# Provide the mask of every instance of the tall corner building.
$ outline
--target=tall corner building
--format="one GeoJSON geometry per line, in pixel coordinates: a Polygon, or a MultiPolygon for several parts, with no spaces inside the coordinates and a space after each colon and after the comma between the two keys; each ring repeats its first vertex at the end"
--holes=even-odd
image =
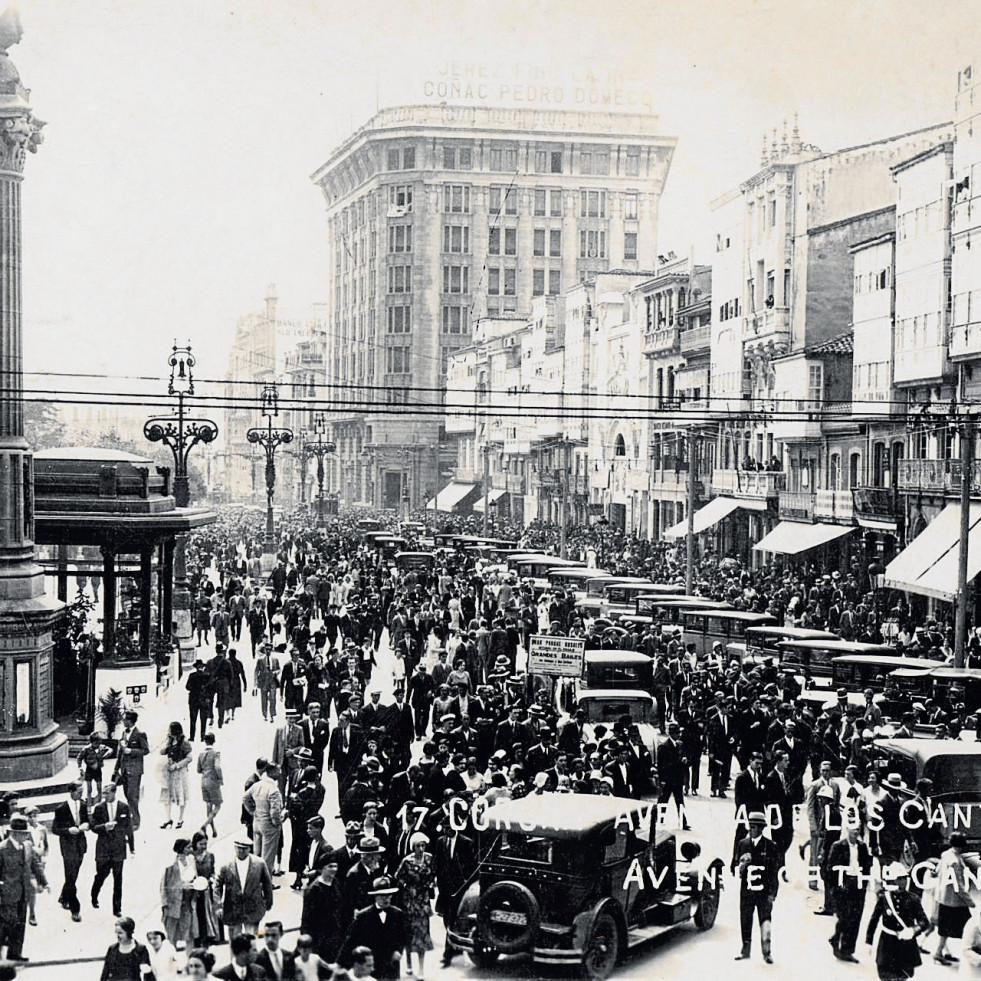
{"type": "Polygon", "coordinates": [[[443,416],[455,408],[444,401],[447,358],[472,343],[472,326],[483,317],[528,318],[534,296],[555,295],[602,271],[655,269],[658,205],[677,139],[658,134],[658,118],[653,114],[413,104],[380,111],[336,149],[312,177],[326,199],[329,259],[329,313],[327,372],[343,499],[387,508],[423,506],[442,487],[441,468],[455,461],[454,447],[445,444],[443,416]]]}

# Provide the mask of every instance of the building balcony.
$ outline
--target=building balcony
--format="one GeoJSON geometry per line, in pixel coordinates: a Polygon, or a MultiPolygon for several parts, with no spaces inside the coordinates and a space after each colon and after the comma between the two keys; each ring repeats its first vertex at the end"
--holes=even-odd
{"type": "MultiPolygon", "coordinates": [[[[651,471],[649,485],[651,493],[657,498],[672,500],[679,500],[687,497],[688,476],[686,466],[679,470],[671,469],[655,469],[651,471]]],[[[695,490],[696,499],[701,499],[704,495],[704,484],[696,477],[695,490]]]]}
{"type": "Polygon", "coordinates": [[[981,321],[955,324],[951,327],[949,351],[950,358],[955,360],[981,357],[981,321]]]}
{"type": "MultiPolygon", "coordinates": [[[[914,459],[900,461],[898,468],[898,486],[901,491],[908,492],[916,491],[943,495],[959,493],[961,485],[962,465],[959,460],[937,459],[914,459]]],[[[977,487],[978,472],[976,467],[975,471],[972,490],[977,487]]]]}
{"type": "Polygon", "coordinates": [[[646,332],[644,336],[644,355],[649,356],[660,356],[679,352],[679,336],[680,332],[678,327],[666,327],[646,332]]]}
{"type": "Polygon", "coordinates": [[[526,484],[526,479],[524,475],[507,474],[505,477],[505,492],[512,494],[517,494],[521,495],[525,494],[526,484]]]}
{"type": "Polygon", "coordinates": [[[573,493],[577,495],[588,496],[590,491],[589,478],[588,473],[578,473],[573,476],[571,480],[571,486],[573,493]]]}
{"type": "Polygon", "coordinates": [[[774,420],[773,427],[774,438],[783,441],[818,439],[822,434],[822,423],[830,421],[839,421],[852,416],[852,403],[848,402],[822,404],[812,400],[785,400],[780,402],[782,416],[774,420]]]}
{"type": "Polygon", "coordinates": [[[854,507],[852,494],[850,490],[826,490],[816,490],[814,514],[816,520],[830,520],[837,523],[851,523],[854,515],[854,507]]]}
{"type": "Polygon", "coordinates": [[[773,307],[745,315],[743,327],[743,338],[749,348],[766,347],[785,349],[789,348],[790,338],[790,307],[773,307]]]}
{"type": "Polygon", "coordinates": [[[713,496],[720,494],[739,498],[761,500],[776,499],[786,485],[786,473],[773,471],[749,471],[716,469],[713,474],[711,491],[713,496]]]}
{"type": "Polygon", "coordinates": [[[711,340],[711,329],[709,325],[681,332],[680,337],[680,351],[682,355],[691,356],[696,354],[709,352],[711,340]]]}
{"type": "Polygon", "coordinates": [[[783,520],[812,522],[815,516],[816,495],[810,492],[798,491],[779,491],[778,517],[783,520]]]}
{"type": "Polygon", "coordinates": [[[851,492],[853,500],[853,512],[856,517],[888,522],[894,522],[899,514],[896,492],[890,488],[862,486],[853,488],[851,492]]]}

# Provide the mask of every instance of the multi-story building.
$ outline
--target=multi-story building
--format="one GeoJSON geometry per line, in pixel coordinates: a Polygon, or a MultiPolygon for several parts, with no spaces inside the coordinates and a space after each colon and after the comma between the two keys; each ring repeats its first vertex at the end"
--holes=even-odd
{"type": "Polygon", "coordinates": [[[585,278],[610,268],[630,270],[654,268],[658,204],[676,141],[658,134],[658,117],[649,114],[415,105],[382,110],[338,147],[312,177],[327,201],[330,315],[327,358],[328,382],[345,388],[351,407],[333,418],[346,498],[367,499],[383,507],[417,506],[440,485],[441,446],[445,439],[444,390],[449,358],[474,342],[473,325],[484,318],[513,315],[528,321],[535,297],[556,296],[585,278]]]}
{"type": "MultiPolygon", "coordinates": [[[[732,519],[724,525],[723,548],[745,556],[778,524],[780,494],[784,492],[784,515],[817,523],[852,523],[849,489],[866,484],[867,453],[849,445],[864,439],[852,410],[853,341],[851,337],[854,245],[893,231],[896,190],[892,168],[950,138],[947,124],[827,154],[801,141],[795,124],[792,135],[766,147],[760,171],[714,204],[718,228],[712,286],[711,415],[719,425],[712,493],[732,498],[732,519]],[[838,440],[840,458],[849,460],[848,487],[840,487],[843,462],[828,481],[832,461],[828,437],[838,440]],[[832,494],[817,506],[818,491],[832,494]]],[[[838,530],[816,531],[809,541],[832,540],[838,530]]],[[[773,552],[784,551],[778,538],[767,540],[773,552]]]]}

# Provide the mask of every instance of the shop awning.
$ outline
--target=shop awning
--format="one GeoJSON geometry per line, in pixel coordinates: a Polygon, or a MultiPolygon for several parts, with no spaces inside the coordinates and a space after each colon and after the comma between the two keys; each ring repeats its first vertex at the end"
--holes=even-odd
{"type": "MultiPolygon", "coordinates": [[[[742,506],[741,502],[729,497],[717,497],[693,514],[693,529],[695,534],[705,532],[722,520],[738,508],[742,506]]],[[[671,541],[687,537],[687,518],[665,530],[662,536],[663,540],[671,541]]]]}
{"type": "MultiPolygon", "coordinates": [[[[887,587],[909,591],[947,601],[953,601],[957,594],[957,574],[960,534],[960,505],[951,503],[885,568],[885,583],[887,587]]],[[[981,505],[972,504],[970,509],[968,543],[968,582],[972,581],[981,571],[981,505]]]]}
{"type": "Polygon", "coordinates": [[[446,485],[426,506],[428,510],[434,510],[450,512],[459,504],[474,490],[476,485],[472,483],[466,483],[453,481],[446,485]]]}
{"type": "Polygon", "coordinates": [[[834,540],[847,534],[853,530],[852,526],[782,521],[760,541],[753,546],[754,550],[789,555],[795,555],[834,540]]]}
{"type": "MultiPolygon", "coordinates": [[[[488,505],[493,506],[507,492],[503,489],[491,488],[486,498],[488,505]]],[[[482,493],[474,503],[472,509],[474,512],[483,513],[484,509],[485,499],[484,495],[482,493]]]]}

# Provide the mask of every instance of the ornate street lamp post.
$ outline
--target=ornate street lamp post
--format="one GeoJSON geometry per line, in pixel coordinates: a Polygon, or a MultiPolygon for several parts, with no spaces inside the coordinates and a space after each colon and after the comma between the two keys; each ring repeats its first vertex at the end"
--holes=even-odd
{"type": "Polygon", "coordinates": [[[326,456],[336,451],[336,444],[332,441],[325,440],[326,424],[323,412],[316,415],[314,431],[317,438],[306,442],[304,446],[305,456],[316,456],[317,462],[318,500],[317,505],[318,523],[323,526],[324,520],[324,460],[326,456]]]}
{"type": "Polygon", "coordinates": [[[278,416],[278,393],[275,383],[264,386],[261,396],[261,414],[266,420],[265,428],[255,427],[248,430],[247,437],[250,443],[262,445],[266,458],[266,465],[265,469],[267,506],[264,552],[262,561],[263,571],[269,571],[274,563],[275,550],[275,529],[273,511],[273,498],[276,474],[275,463],[275,451],[280,444],[289,444],[293,439],[293,431],[287,428],[274,428],[273,419],[278,416]]]}
{"type": "MultiPolygon", "coordinates": [[[[177,397],[177,411],[175,416],[150,418],[144,425],[144,437],[151,442],[161,442],[171,450],[174,460],[174,479],[173,484],[175,504],[184,509],[190,505],[190,493],[187,463],[189,452],[198,443],[207,444],[213,442],[218,433],[218,426],[210,419],[190,417],[186,415],[185,399],[194,394],[193,371],[195,361],[189,341],[185,347],[177,347],[176,340],[169,360],[170,374],[167,394],[177,397]]],[[[182,649],[191,648],[193,639],[190,590],[187,583],[186,554],[187,535],[177,535],[174,545],[173,573],[174,581],[172,614],[163,616],[166,631],[171,631],[171,615],[176,622],[177,639],[182,649]]]]}

